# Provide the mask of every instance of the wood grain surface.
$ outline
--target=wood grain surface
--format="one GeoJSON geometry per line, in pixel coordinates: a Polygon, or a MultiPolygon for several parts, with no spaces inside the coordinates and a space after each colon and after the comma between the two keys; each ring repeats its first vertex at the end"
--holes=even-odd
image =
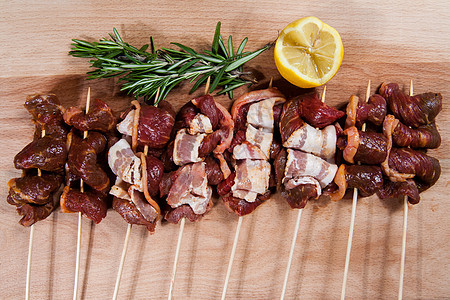
{"type": "MultiPolygon", "coordinates": [[[[55,92],[65,107],[84,104],[88,86],[92,88],[92,95],[106,101],[116,110],[125,109],[131,99],[120,92],[115,80],[86,81],[87,60],[67,56],[72,38],[95,40],[108,35],[115,26],[127,42],[139,46],[148,42],[151,34],[159,46],[169,46],[171,42],[180,42],[199,50],[209,48],[216,22],[221,20],[224,38],[231,34],[236,42],[248,36],[248,50],[254,50],[277,37],[279,31],[292,21],[304,16],[315,15],[338,30],[344,43],[345,55],[340,71],[327,85],[327,103],[342,107],[352,94],[363,96],[369,78],[374,87],[385,81],[397,82],[407,91],[412,78],[416,93],[435,91],[443,94],[443,110],[436,120],[444,142],[440,148],[428,152],[440,160],[443,172],[437,184],[421,195],[422,201],[409,210],[404,291],[404,299],[450,299],[450,223],[449,219],[450,115],[448,100],[450,96],[450,1],[254,1],[0,1],[0,126],[1,134],[0,153],[0,299],[24,299],[29,230],[19,225],[15,209],[6,203],[6,181],[21,174],[12,164],[14,155],[30,142],[34,130],[23,104],[27,95],[37,92],[55,92]]],[[[352,199],[347,198],[332,204],[325,199],[307,205],[303,213],[286,295],[287,299],[340,299],[352,199]]],[[[277,299],[280,295],[297,213],[277,194],[244,220],[228,289],[228,299],[277,299]]],[[[401,200],[382,201],[375,197],[359,199],[347,287],[347,299],[392,299],[397,297],[400,264],[403,208],[401,200]]],[[[186,224],[174,290],[174,299],[220,299],[238,217],[226,210],[222,202],[217,199],[213,210],[199,222],[186,224]]],[[[73,290],[77,228],[77,215],[58,212],[36,225],[31,272],[31,299],[71,299],[73,290]]],[[[119,294],[119,299],[163,299],[167,297],[179,227],[171,224],[158,225],[155,235],[149,235],[144,228],[133,226],[119,294]]],[[[112,295],[127,225],[117,213],[111,210],[98,226],[84,218],[83,225],[79,299],[110,299],[112,295]]],[[[268,79],[273,75],[276,86],[289,95],[299,92],[280,78],[273,61],[273,51],[267,51],[247,65],[261,73],[261,87],[267,86],[268,79]]],[[[192,98],[187,94],[189,84],[173,91],[168,99],[177,109],[192,98]]],[[[225,106],[230,107],[231,101],[225,97],[217,97],[225,106]]],[[[241,88],[234,95],[245,93],[241,88]]]]}

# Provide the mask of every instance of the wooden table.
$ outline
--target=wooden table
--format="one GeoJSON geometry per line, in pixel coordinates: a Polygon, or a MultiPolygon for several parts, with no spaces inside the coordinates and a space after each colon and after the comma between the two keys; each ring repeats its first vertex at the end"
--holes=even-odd
{"type": "MultiPolygon", "coordinates": [[[[249,1],[81,1],[17,2],[3,1],[0,5],[0,93],[1,97],[0,122],[2,137],[0,145],[0,199],[0,299],[20,299],[24,297],[29,230],[17,224],[18,218],[14,208],[6,203],[6,181],[21,174],[12,164],[13,156],[30,141],[34,130],[27,112],[23,107],[26,95],[37,92],[55,92],[66,107],[84,103],[88,86],[92,87],[92,96],[105,100],[118,110],[127,107],[131,99],[120,93],[114,80],[85,81],[88,61],[67,56],[72,38],[95,40],[108,35],[115,26],[127,42],[138,46],[149,42],[149,35],[153,36],[158,46],[168,46],[171,41],[180,42],[200,50],[210,46],[216,22],[220,20],[224,37],[232,34],[235,42],[249,36],[248,50],[254,50],[277,37],[279,31],[290,22],[304,16],[317,16],[340,32],[345,48],[344,60],[339,72],[327,85],[327,103],[342,106],[352,94],[363,95],[369,78],[374,87],[384,81],[398,82],[406,91],[412,78],[416,92],[437,91],[444,96],[444,108],[436,120],[444,141],[440,148],[428,152],[440,160],[443,173],[436,185],[421,195],[423,201],[409,209],[404,295],[405,299],[442,299],[450,297],[450,250],[448,189],[450,160],[450,111],[447,100],[450,95],[450,2],[442,0],[425,4],[421,1],[249,1]]],[[[286,296],[290,299],[338,299],[341,291],[352,199],[345,199],[337,203],[328,203],[325,199],[310,204],[304,209],[286,296]]],[[[280,295],[297,212],[292,209],[276,194],[272,199],[244,219],[228,290],[228,299],[277,299],[280,295]]],[[[403,206],[401,200],[384,201],[371,197],[360,200],[357,207],[356,222],[347,288],[348,299],[391,299],[397,297],[400,262],[403,206]]],[[[226,210],[222,202],[217,200],[214,208],[200,223],[186,223],[173,296],[177,299],[220,299],[238,217],[226,210]]],[[[31,272],[31,299],[68,299],[72,297],[77,233],[77,215],[57,212],[36,225],[31,272]]],[[[149,235],[144,228],[133,227],[119,295],[119,299],[163,299],[167,297],[179,227],[170,224],[158,225],[155,235],[149,235]]],[[[98,226],[83,219],[83,227],[79,293],[82,299],[111,299],[127,224],[112,209],[98,226]]],[[[268,51],[247,65],[264,74],[263,85],[272,76],[283,91],[294,91],[280,77],[274,65],[272,52],[268,51]]],[[[190,99],[188,85],[171,93],[168,100],[177,108],[190,99]]],[[[218,97],[220,102],[230,108],[231,101],[225,97],[218,97]]],[[[234,94],[246,92],[243,88],[234,94]]]]}

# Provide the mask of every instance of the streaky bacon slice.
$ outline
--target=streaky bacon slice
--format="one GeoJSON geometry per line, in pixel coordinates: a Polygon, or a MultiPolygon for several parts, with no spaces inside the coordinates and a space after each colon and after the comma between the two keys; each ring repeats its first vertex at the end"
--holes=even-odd
{"type": "Polygon", "coordinates": [[[199,162],[203,160],[199,155],[199,149],[203,140],[206,136],[206,134],[189,135],[186,129],[180,129],[177,134],[174,143],[173,158],[173,162],[177,165],[181,166],[188,163],[192,163],[199,162]]]}
{"type": "Polygon", "coordinates": [[[206,171],[206,164],[202,162],[192,164],[188,164],[182,167],[181,170],[177,171],[178,174],[171,187],[166,201],[173,209],[184,204],[189,204],[195,214],[204,214],[207,210],[208,205],[211,200],[212,190],[208,183],[206,171]]]}
{"type": "Polygon", "coordinates": [[[125,139],[121,139],[109,149],[108,156],[108,163],[111,170],[116,176],[122,180],[130,184],[138,186],[142,190],[142,169],[141,160],[134,153],[131,148],[130,144],[125,139]]]}
{"type": "Polygon", "coordinates": [[[239,160],[247,159],[260,160],[267,160],[267,157],[265,153],[258,147],[254,145],[247,141],[245,141],[240,144],[235,146],[233,149],[233,155],[234,159],[239,160]]]}
{"type": "Polygon", "coordinates": [[[274,98],[276,104],[282,103],[286,101],[284,96],[278,89],[274,88],[267,88],[269,89],[258,90],[247,93],[244,94],[235,100],[231,109],[231,114],[232,118],[235,122],[238,118],[238,114],[241,108],[242,107],[247,104],[257,102],[271,98],[274,98]]]}
{"type": "Polygon", "coordinates": [[[255,160],[245,159],[237,162],[236,168],[236,177],[234,180],[235,182],[231,189],[234,197],[243,196],[246,201],[251,202],[255,202],[257,194],[264,194],[267,190],[269,186],[269,179],[271,168],[269,163],[265,160],[255,160]]]}
{"type": "Polygon", "coordinates": [[[320,158],[314,155],[300,151],[291,149],[287,149],[287,158],[283,183],[285,183],[291,179],[294,178],[294,179],[301,176],[309,176],[315,178],[320,184],[321,188],[323,188],[333,181],[338,168],[335,164],[331,164],[320,158]]]}

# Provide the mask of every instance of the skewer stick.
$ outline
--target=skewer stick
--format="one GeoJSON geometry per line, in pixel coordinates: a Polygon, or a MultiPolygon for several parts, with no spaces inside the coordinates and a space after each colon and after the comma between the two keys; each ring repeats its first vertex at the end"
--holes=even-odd
{"type": "MultiPolygon", "coordinates": [[[[352,208],[351,218],[347,248],[345,264],[343,281],[341,293],[341,300],[345,299],[346,288],[346,284],[348,275],[349,263],[353,237],[355,218],[356,214],[356,210],[358,195],[358,189],[356,188],[355,187],[353,191],[352,208]]],[[[365,101],[367,102],[370,96],[370,83],[371,85],[370,79],[367,87],[365,101]]],[[[362,131],[365,131],[366,127],[366,126],[365,122],[362,126],[362,131]]]]}
{"type": "Polygon", "coordinates": [[[221,299],[224,300],[226,296],[227,288],[230,276],[235,254],[240,231],[242,223],[243,216],[239,216],[238,222],[235,235],[232,249],[231,253],[227,270],[226,277],[222,293],[222,295],[221,299]]]}
{"type": "MultiPolygon", "coordinates": [[[[176,273],[178,260],[179,256],[179,252],[181,245],[182,238],[185,225],[185,217],[183,217],[180,221],[180,226],[178,239],[177,243],[176,250],[173,267],[169,290],[168,299],[172,299],[174,284],[176,273]]],[[[204,91],[205,96],[208,93],[210,85],[210,77],[208,77],[207,80],[204,91]]]]}
{"type": "MultiPolygon", "coordinates": [[[[280,300],[284,300],[285,296],[288,280],[294,252],[299,230],[300,222],[303,209],[299,209],[293,237],[291,245],[288,262],[285,275],[282,292],[281,295],[280,300]]],[[[325,85],[322,93],[321,100],[323,103],[325,100],[326,91],[326,87],[325,85]]]]}
{"type": "Polygon", "coordinates": [[[119,266],[118,273],[116,279],[115,287],[113,297],[112,299],[115,300],[117,299],[119,288],[121,278],[125,259],[128,246],[129,239],[131,231],[132,225],[133,224],[128,224],[125,239],[122,253],[119,266]]]}
{"type": "MultiPolygon", "coordinates": [[[[82,215],[80,211],[78,214],[78,223],[77,244],[76,260],[75,273],[74,289],[73,296],[73,300],[77,299],[78,289],[80,256],[81,244],[82,220],[82,215]]],[[[86,115],[89,111],[90,101],[90,86],[88,89],[86,104],[86,115]]],[[[80,190],[83,194],[84,190],[84,186],[83,181],[84,180],[80,179],[80,190]]],[[[84,131],[83,135],[83,139],[87,138],[88,132],[89,131],[84,131]]]]}
{"type": "MultiPolygon", "coordinates": [[[[35,228],[33,223],[30,228],[29,241],[28,255],[27,264],[26,285],[25,300],[29,300],[30,292],[30,281],[31,269],[32,249],[33,245],[34,233],[35,228]]],[[[45,129],[41,129],[41,137],[43,138],[46,134],[45,129]]],[[[39,167],[37,170],[38,176],[42,176],[41,170],[39,167]]]]}
{"type": "MultiPolygon", "coordinates": [[[[404,197],[404,214],[403,223],[402,244],[401,258],[400,273],[400,279],[399,283],[398,300],[402,300],[403,292],[404,271],[405,265],[406,242],[407,228],[408,206],[408,197],[406,194],[404,197]]],[[[409,93],[411,97],[413,94],[413,82],[411,79],[410,84],[410,89],[409,93]]]]}
{"type": "Polygon", "coordinates": [[[171,278],[169,291],[168,298],[169,300],[172,299],[173,290],[178,261],[181,244],[185,223],[185,217],[183,217],[180,222],[180,226],[178,238],[175,255],[172,273],[172,278],[171,278]]]}

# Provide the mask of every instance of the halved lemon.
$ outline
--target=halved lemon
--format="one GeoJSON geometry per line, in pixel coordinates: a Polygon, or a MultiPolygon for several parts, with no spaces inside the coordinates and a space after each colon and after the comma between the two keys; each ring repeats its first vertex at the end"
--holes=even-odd
{"type": "Polygon", "coordinates": [[[286,26],[280,34],[275,45],[274,56],[275,62],[279,72],[287,80],[298,87],[305,88],[309,88],[322,85],[329,81],[337,72],[342,62],[344,51],[342,41],[338,32],[333,28],[315,17],[306,17],[295,21],[286,26]]]}

